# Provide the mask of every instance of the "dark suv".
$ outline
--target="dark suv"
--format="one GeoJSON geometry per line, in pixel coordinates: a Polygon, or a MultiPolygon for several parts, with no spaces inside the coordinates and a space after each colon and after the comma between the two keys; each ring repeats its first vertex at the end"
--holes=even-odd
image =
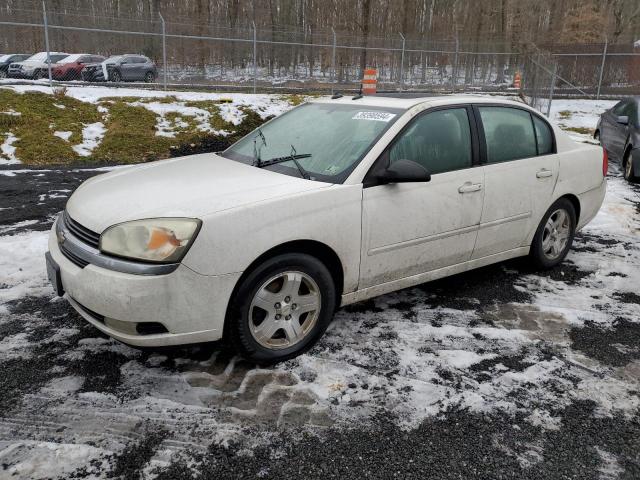
{"type": "Polygon", "coordinates": [[[126,81],[144,81],[148,83],[154,82],[157,76],[156,64],[144,55],[125,54],[111,57],[98,65],[94,64],[88,65],[82,70],[82,78],[89,81],[111,81],[115,82],[126,81]]]}
{"type": "Polygon", "coordinates": [[[624,174],[624,178],[631,182],[636,182],[640,180],[640,97],[632,97],[621,101],[601,115],[597,125],[594,137],[599,140],[612,159],[620,161],[624,174]]]}
{"type": "Polygon", "coordinates": [[[13,62],[20,62],[29,58],[32,54],[6,54],[4,55],[0,55],[0,79],[6,78],[9,65],[13,62]]]}

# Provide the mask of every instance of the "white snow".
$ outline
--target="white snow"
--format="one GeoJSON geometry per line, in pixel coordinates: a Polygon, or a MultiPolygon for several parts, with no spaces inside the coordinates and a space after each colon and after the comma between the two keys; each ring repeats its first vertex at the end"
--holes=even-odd
{"type": "Polygon", "coordinates": [[[15,156],[16,147],[12,144],[19,139],[10,132],[6,136],[5,140],[0,146],[0,165],[5,164],[17,164],[21,162],[15,156]]]}
{"type": "Polygon", "coordinates": [[[53,135],[62,139],[66,141],[69,141],[69,139],[73,132],[71,131],[55,131],[53,134],[53,135]]]}
{"type": "Polygon", "coordinates": [[[102,122],[97,122],[90,124],[84,126],[82,133],[82,137],[83,139],[81,143],[72,147],[75,152],[82,156],[89,156],[93,150],[98,146],[103,137],[106,132],[106,130],[102,122]]]}

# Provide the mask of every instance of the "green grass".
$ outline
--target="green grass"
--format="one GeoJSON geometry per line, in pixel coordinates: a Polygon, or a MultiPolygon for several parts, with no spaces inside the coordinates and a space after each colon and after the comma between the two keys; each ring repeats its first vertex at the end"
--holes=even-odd
{"type": "Polygon", "coordinates": [[[200,108],[210,113],[209,124],[216,134],[202,131],[195,117],[175,112],[168,112],[164,118],[173,127],[174,137],[156,135],[159,116],[141,105],[152,102],[170,103],[179,102],[175,97],[114,97],[104,98],[97,104],[79,101],[62,93],[56,96],[37,92],[16,93],[7,89],[0,89],[0,144],[10,132],[18,138],[14,143],[17,158],[27,165],[40,165],[98,163],[135,163],[155,160],[183,154],[222,150],[264,122],[259,114],[247,107],[240,107],[245,116],[239,125],[225,121],[220,114],[220,103],[228,103],[224,98],[219,101],[200,101],[182,102],[188,106],[200,108]],[[106,132],[102,140],[89,156],[81,157],[71,148],[82,142],[82,131],[86,124],[103,122],[106,132]],[[54,135],[55,131],[71,131],[68,141],[54,135]],[[3,112],[14,111],[21,115],[10,115],[3,112]],[[99,106],[107,109],[108,113],[98,111],[99,106]]]}
{"type": "Polygon", "coordinates": [[[563,127],[564,129],[565,130],[574,132],[582,134],[586,134],[591,135],[594,133],[594,129],[585,127],[563,127]]]}
{"type": "Polygon", "coordinates": [[[567,110],[563,110],[565,111],[560,111],[558,114],[561,120],[562,119],[567,119],[571,118],[572,114],[572,112],[567,110]]]}

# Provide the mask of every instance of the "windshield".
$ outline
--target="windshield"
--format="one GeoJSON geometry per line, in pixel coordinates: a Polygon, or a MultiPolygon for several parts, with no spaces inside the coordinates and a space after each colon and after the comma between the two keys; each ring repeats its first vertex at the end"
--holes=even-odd
{"type": "MultiPolygon", "coordinates": [[[[290,156],[293,152],[304,157],[296,159],[312,179],[334,183],[342,183],[376,141],[400,116],[402,110],[359,105],[355,101],[353,105],[330,103],[309,103],[296,108],[269,122],[236,143],[222,153],[224,157],[250,164],[254,163],[254,149],[259,151],[261,161],[266,162],[275,158],[290,156]]],[[[264,167],[290,175],[302,176],[293,159],[277,164],[264,167]]]]}
{"type": "MultiPolygon", "coordinates": [[[[73,54],[64,58],[58,62],[62,64],[67,63],[71,63],[76,62],[85,54],[73,54]]],[[[53,55],[52,57],[52,62],[53,60],[53,55]]]]}
{"type": "Polygon", "coordinates": [[[0,58],[0,63],[3,63],[9,60],[13,55],[9,54],[10,55],[1,55],[0,58]]]}
{"type": "Polygon", "coordinates": [[[26,61],[42,62],[46,60],[47,56],[47,53],[45,52],[41,52],[36,54],[35,54],[28,58],[26,61]]]}

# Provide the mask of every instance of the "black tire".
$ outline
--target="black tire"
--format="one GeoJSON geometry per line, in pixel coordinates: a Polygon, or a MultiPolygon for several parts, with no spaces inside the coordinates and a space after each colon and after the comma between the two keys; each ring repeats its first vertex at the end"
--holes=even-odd
{"type": "Polygon", "coordinates": [[[3,70],[0,70],[0,79],[4,79],[7,78],[8,74],[7,76],[7,71],[3,70]]]}
{"type": "Polygon", "coordinates": [[[145,83],[153,83],[155,80],[155,75],[152,73],[154,72],[147,72],[145,75],[144,79],[145,83]]]}
{"type": "Polygon", "coordinates": [[[628,150],[623,158],[622,166],[624,179],[631,183],[636,183],[639,179],[635,174],[634,176],[631,150],[628,150]]]}
{"type": "Polygon", "coordinates": [[[34,74],[33,79],[36,80],[41,79],[45,77],[44,71],[42,70],[37,70],[34,74]]]}
{"type": "Polygon", "coordinates": [[[600,133],[599,129],[598,131],[597,129],[594,134],[593,138],[601,144],[600,133]]]}
{"type": "Polygon", "coordinates": [[[110,75],[112,81],[117,83],[122,81],[122,77],[119,71],[115,70],[110,75]]]}
{"type": "Polygon", "coordinates": [[[321,261],[310,255],[298,253],[291,253],[278,255],[266,261],[254,269],[242,279],[238,289],[230,303],[225,324],[225,339],[230,340],[232,344],[239,354],[245,358],[260,364],[270,364],[286,360],[302,354],[314,345],[324,333],[331,321],[335,310],[337,301],[334,281],[328,269],[321,261]],[[250,318],[251,306],[257,292],[272,278],[283,272],[301,272],[315,281],[320,293],[320,308],[314,324],[298,343],[282,348],[268,348],[257,341],[252,332],[249,323],[255,322],[255,318],[250,318]]]}
{"type": "Polygon", "coordinates": [[[549,269],[554,267],[563,261],[571,247],[575,235],[576,223],[576,214],[575,209],[571,201],[566,198],[560,198],[549,208],[543,217],[537,229],[532,242],[529,255],[531,261],[534,266],[539,269],[549,269]],[[544,250],[543,245],[545,238],[545,227],[550,217],[560,210],[564,210],[568,216],[569,226],[569,232],[566,244],[559,254],[553,258],[547,255],[544,250]]]}

